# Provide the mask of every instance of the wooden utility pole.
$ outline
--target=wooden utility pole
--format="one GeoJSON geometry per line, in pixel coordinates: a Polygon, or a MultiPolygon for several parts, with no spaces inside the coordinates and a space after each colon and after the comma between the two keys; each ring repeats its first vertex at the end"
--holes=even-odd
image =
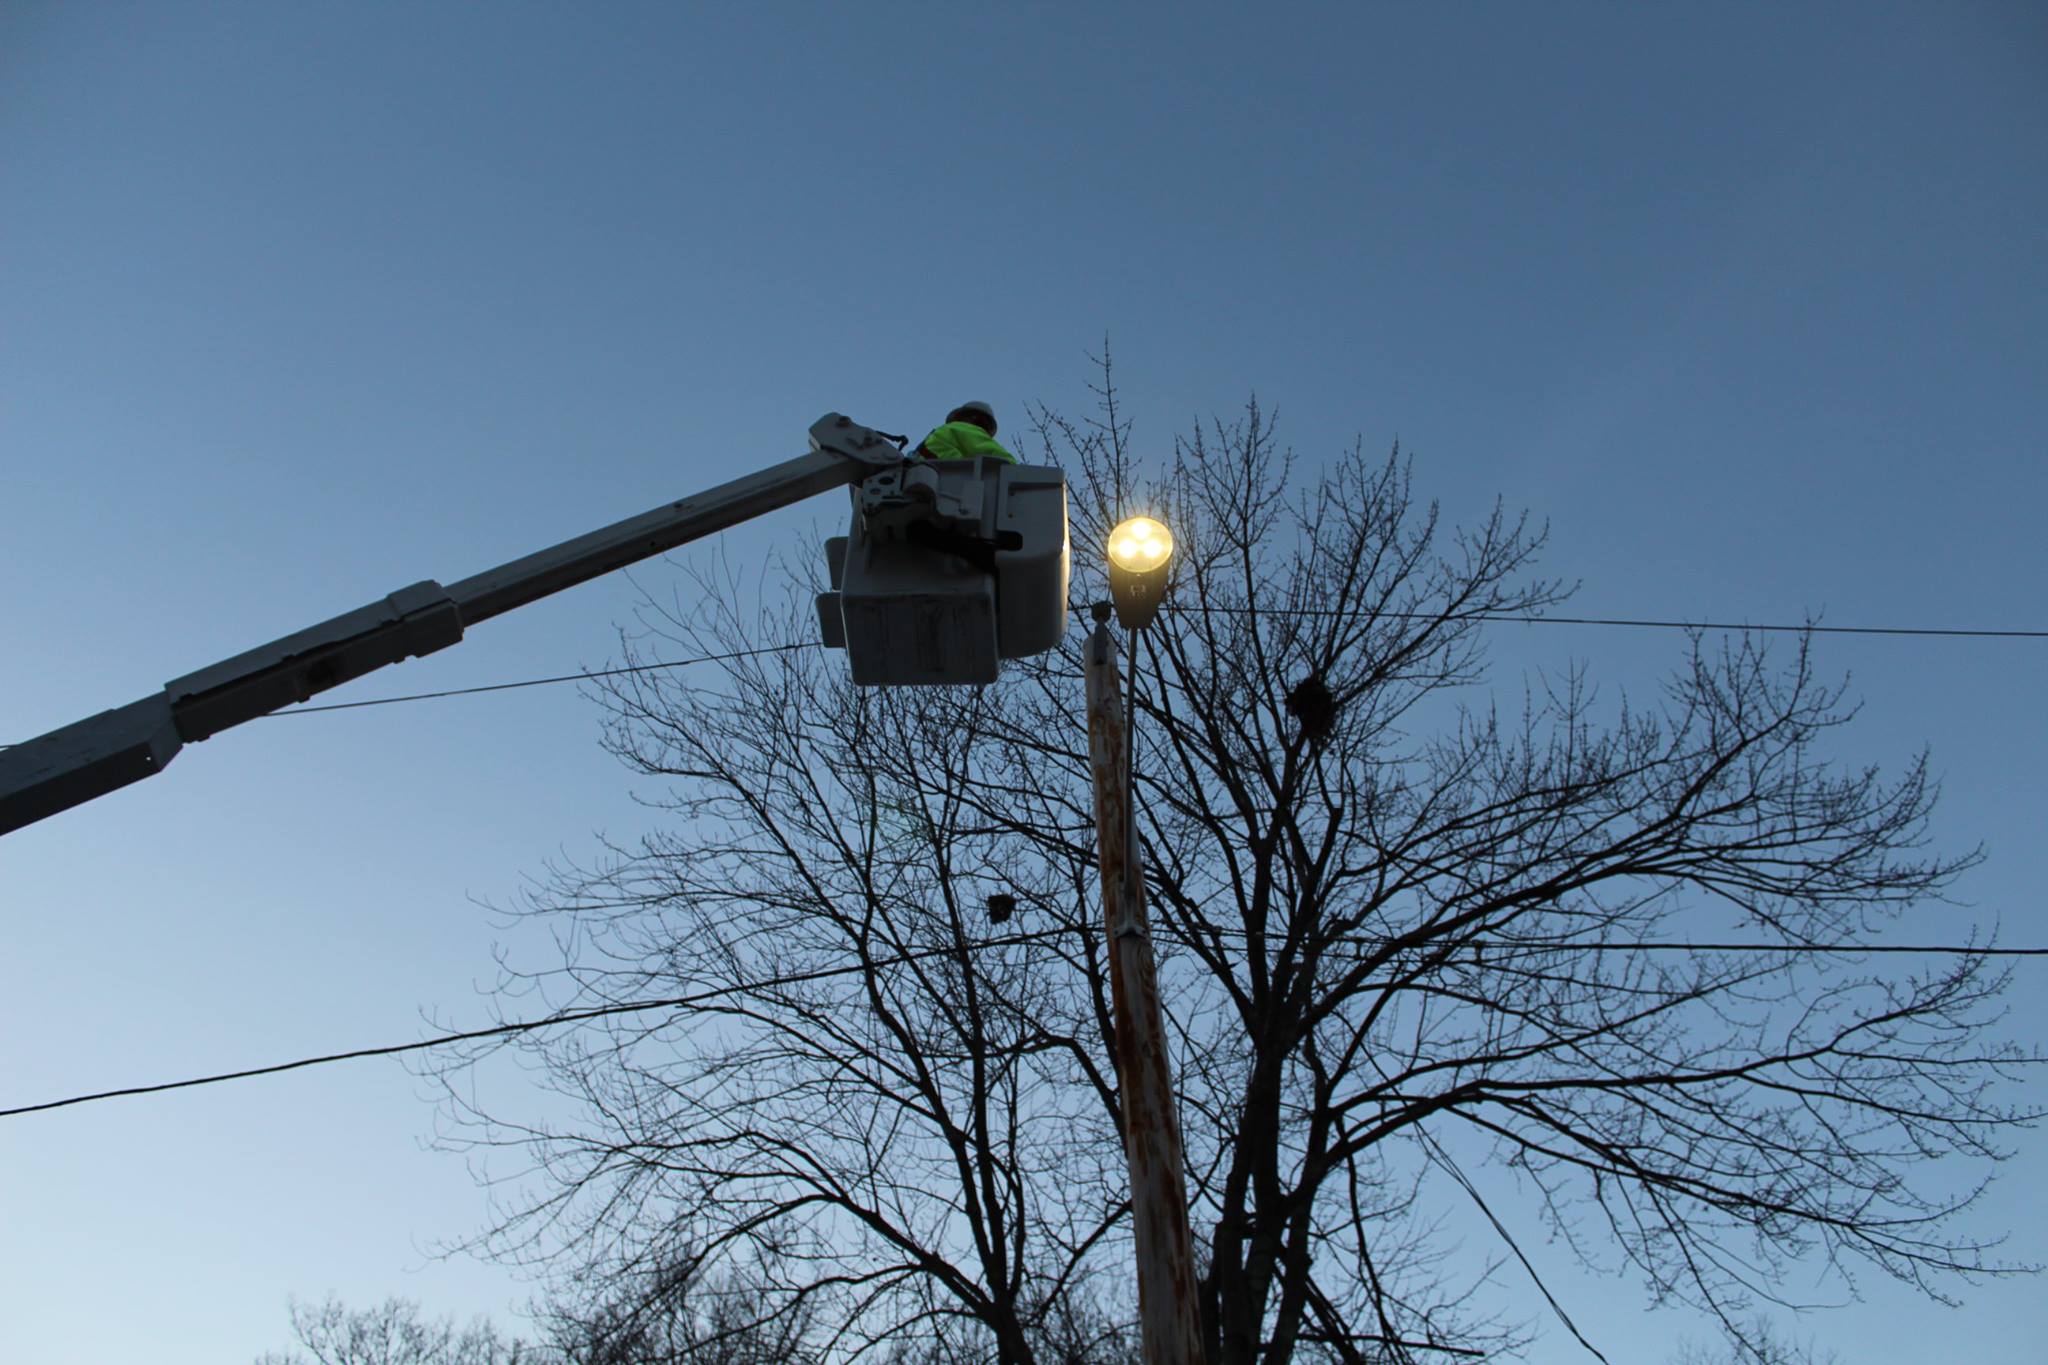
{"type": "Polygon", "coordinates": [[[1197,1285],[1170,1066],[1135,838],[1127,733],[1114,642],[1102,610],[1087,651],[1086,688],[1097,832],[1116,1038],[1115,1056],[1132,1203],[1143,1350],[1148,1365],[1202,1365],[1197,1285]]]}

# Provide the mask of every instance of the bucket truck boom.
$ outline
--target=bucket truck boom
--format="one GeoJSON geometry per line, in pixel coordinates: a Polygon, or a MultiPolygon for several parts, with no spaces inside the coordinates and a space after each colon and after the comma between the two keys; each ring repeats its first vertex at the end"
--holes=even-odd
{"type": "MultiPolygon", "coordinates": [[[[182,747],[374,671],[457,643],[471,625],[829,489],[880,479],[893,488],[905,464],[902,452],[879,433],[833,412],[812,425],[808,453],[445,586],[432,580],[412,584],[367,605],[181,677],[156,693],[0,751],[0,835],[159,772],[182,747]]],[[[967,653],[991,660],[985,676],[966,672],[953,653],[918,677],[901,677],[869,661],[893,642],[858,620],[853,631],[829,642],[847,647],[856,682],[991,682],[997,643],[967,653]]],[[[907,569],[899,587],[901,621],[929,614],[926,577],[959,577],[959,556],[933,551],[925,570],[907,569]]],[[[1043,572],[1032,580],[1042,598],[1036,617],[1065,616],[1065,547],[1064,483],[1054,471],[1041,471],[1058,484],[1059,573],[1056,587],[1043,572]]],[[[1030,652],[1052,647],[1041,624],[1031,629],[1030,652]]],[[[999,573],[986,563],[979,568],[993,600],[999,573]]]]}

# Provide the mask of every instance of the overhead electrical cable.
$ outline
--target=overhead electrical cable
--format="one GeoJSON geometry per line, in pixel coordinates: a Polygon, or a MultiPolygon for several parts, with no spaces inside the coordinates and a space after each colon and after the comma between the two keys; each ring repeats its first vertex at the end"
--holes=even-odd
{"type": "MultiPolygon", "coordinates": [[[[1362,616],[1410,620],[1445,620],[1601,627],[1716,630],[1905,637],[2048,639],[2048,630],[2011,630],[1907,627],[1803,625],[1768,623],[1689,622],[1657,619],[1569,617],[1485,613],[1445,617],[1429,612],[1370,612],[1342,609],[1277,607],[1257,609],[1267,615],[1362,616]]],[[[724,653],[470,687],[349,702],[295,706],[269,715],[288,716],[479,694],[671,669],[820,647],[817,642],[803,642],[724,653]]],[[[1202,606],[1193,609],[1205,612],[1246,612],[1251,608],[1202,606]]]]}
{"type": "MultiPolygon", "coordinates": [[[[1403,951],[1427,956],[1432,953],[1483,950],[1511,955],[1549,953],[1631,953],[1635,952],[1744,953],[1847,956],[1866,954],[1941,955],[1983,957],[2048,957],[2048,947],[2006,947],[1945,944],[1878,944],[1856,943],[1828,944],[1741,942],[1701,942],[1679,941],[1615,942],[1526,941],[1501,939],[1473,939],[1444,944],[1426,940],[1411,945],[1403,951]]],[[[1247,930],[1231,926],[1197,926],[1197,933],[1232,939],[1249,938],[1247,930]]],[[[1342,936],[1324,941],[1335,946],[1373,946],[1342,936]]],[[[1267,938],[1282,938],[1279,934],[1268,933],[1267,938]]]]}
{"type": "MultiPolygon", "coordinates": [[[[1648,942],[1635,944],[1554,945],[1566,951],[1617,951],[1743,952],[1839,955],[1875,954],[1936,954],[1993,957],[2031,957],[2048,956],[2048,947],[2001,948],[1960,945],[1888,944],[1793,944],[1648,942]]],[[[1550,945],[1481,941],[1474,946],[1515,951],[1548,949],[1550,945]]]]}
{"type": "MultiPolygon", "coordinates": [[[[1450,613],[1331,607],[1219,605],[1186,603],[1169,594],[1161,608],[1168,614],[1252,613],[1271,616],[1360,617],[1395,620],[1506,623],[1681,630],[1709,630],[1909,637],[2048,639],[2048,629],[1875,626],[1837,626],[1814,623],[1699,621],[1652,618],[1574,617],[1528,613],[1458,612],[1450,613]]],[[[1069,603],[1069,612],[1085,616],[1091,608],[1088,603],[1069,603]]]]}
{"type": "MultiPolygon", "coordinates": [[[[115,1099],[218,1084],[348,1061],[421,1052],[458,1043],[507,1036],[607,1017],[671,1008],[685,1008],[740,994],[815,982],[938,957],[959,957],[962,947],[954,945],[865,962],[790,974],[715,988],[682,996],[593,1007],[403,1043],[359,1048],[245,1069],[159,1083],[118,1088],[0,1110],[1,1119],[115,1099]]],[[[2048,948],[1984,948],[1948,945],[1871,945],[1833,948],[1816,945],[1782,945],[1751,943],[1586,944],[1579,952],[1690,951],[1783,953],[1905,953],[2016,957],[2048,956],[2048,948]]],[[[987,940],[967,946],[978,948],[1012,946],[1040,942],[1074,932],[1065,928],[987,940]]],[[[1480,940],[1457,945],[1458,949],[1527,950],[1531,945],[1502,941],[1480,940]]],[[[2044,1058],[2006,1059],[2006,1064],[2022,1061],[2048,1061],[2044,1058]]]]}
{"type": "MultiPolygon", "coordinates": [[[[685,1008],[741,994],[815,982],[940,957],[960,957],[960,944],[842,966],[788,974],[705,990],[682,996],[565,1011],[535,1019],[446,1034],[407,1043],[365,1047],[284,1062],[174,1081],[113,1089],[0,1110],[1,1119],[106,1100],[218,1084],[340,1062],[419,1052],[458,1043],[511,1035],[607,1017],[668,1008],[685,1008]]],[[[1015,946],[1064,935],[1067,930],[1050,930],[980,941],[969,946],[976,948],[1015,946]]]]}
{"type": "MultiPolygon", "coordinates": [[[[1818,624],[1745,623],[1627,618],[1570,617],[1482,613],[1445,615],[1438,613],[1360,611],[1353,608],[1258,608],[1262,613],[1276,615],[1334,616],[1369,616],[1392,619],[1498,622],[1555,625],[1692,630],[1709,630],[1908,637],[2048,639],[2048,630],[1865,626],[1834,626],[1818,624]]],[[[1206,608],[1202,610],[1248,610],[1243,608],[1206,608]]]]}
{"type": "Polygon", "coordinates": [[[718,654],[508,682],[350,702],[297,706],[269,713],[260,718],[267,718],[478,694],[632,674],[747,658],[819,647],[814,641],[776,646],[769,646],[718,654]]]}
{"type": "MultiPolygon", "coordinates": [[[[2048,639],[2048,630],[1867,626],[1833,626],[1816,624],[1696,622],[1642,618],[1600,618],[1481,613],[1445,617],[1438,613],[1371,611],[1335,608],[1276,607],[1255,609],[1265,615],[1327,616],[1368,616],[1386,619],[1467,621],[1543,625],[1689,630],[1713,630],[1899,637],[1995,639],[2048,639]]],[[[260,718],[272,718],[474,695],[687,667],[820,647],[819,642],[802,642],[607,669],[583,671],[529,679],[347,702],[291,706],[260,718]]],[[[1169,601],[1166,609],[1240,613],[1254,610],[1243,606],[1182,608],[1169,601]]],[[[1071,605],[1073,612],[1086,611],[1085,605],[1071,605]]],[[[0,743],[0,750],[19,746],[0,743]]]]}

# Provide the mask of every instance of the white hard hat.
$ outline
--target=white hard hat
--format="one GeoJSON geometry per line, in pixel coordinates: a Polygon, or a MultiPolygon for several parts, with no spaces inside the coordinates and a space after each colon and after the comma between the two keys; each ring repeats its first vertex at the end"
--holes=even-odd
{"type": "Polygon", "coordinates": [[[947,421],[964,420],[976,420],[978,425],[983,425],[992,436],[997,428],[997,421],[993,407],[988,403],[977,399],[957,405],[948,415],[947,421]]]}

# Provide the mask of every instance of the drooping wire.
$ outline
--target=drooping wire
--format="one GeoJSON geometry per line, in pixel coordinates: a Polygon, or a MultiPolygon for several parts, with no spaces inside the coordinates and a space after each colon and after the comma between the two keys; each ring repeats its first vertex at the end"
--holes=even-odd
{"type": "MultiPolygon", "coordinates": [[[[444,1034],[407,1043],[364,1047],[228,1072],[89,1093],[0,1110],[1,1119],[121,1098],[207,1086],[348,1061],[413,1053],[465,1042],[508,1036],[613,1016],[670,1008],[686,1008],[730,996],[831,979],[939,957],[958,957],[960,947],[948,946],[864,962],[727,985],[681,996],[573,1010],[485,1028],[444,1034]]],[[[1474,940],[1457,945],[1459,950],[1504,951],[1509,955],[1539,947],[1591,953],[1655,951],[1852,954],[1867,953],[1938,954],[1990,957],[2048,957],[2048,948],[2006,948],[1953,945],[1869,945],[1849,946],[1658,942],[1627,944],[1541,945],[1491,940],[1474,940]]],[[[1013,946],[1041,942],[1074,932],[1064,928],[984,940],[969,946],[976,948],[1013,946]]]]}
{"type": "MultiPolygon", "coordinates": [[[[1570,953],[1705,952],[1847,956],[1864,954],[1945,955],[1984,957],[2048,957],[2048,947],[2007,947],[1946,944],[1807,944],[1799,943],[1666,941],[1590,943],[1524,941],[1493,939],[1470,939],[1457,942],[1455,951],[1481,950],[1509,955],[1560,952],[1570,953]]],[[[1249,936],[1246,930],[1231,927],[1203,925],[1199,932],[1238,940],[1249,936]]],[[[1408,950],[1419,954],[1447,951],[1443,946],[1425,941],[1408,950]]]]}
{"type": "MultiPolygon", "coordinates": [[[[1486,613],[1444,615],[1439,613],[1380,611],[1340,608],[1285,607],[1260,608],[1259,613],[1269,615],[1376,617],[1382,619],[1461,621],[1655,629],[1745,631],[1785,633],[1912,637],[2048,639],[2048,630],[1867,626],[1835,626],[1819,624],[1745,623],[1634,618],[1608,618],[1486,613]]],[[[1250,608],[1196,606],[1190,610],[1211,611],[1246,611],[1250,608]]]]}
{"type": "MultiPolygon", "coordinates": [[[[466,1042],[512,1035],[612,1016],[669,1008],[685,1008],[732,996],[814,982],[940,957],[957,957],[961,951],[957,944],[858,963],[789,974],[709,989],[681,996],[565,1011],[533,1019],[441,1035],[407,1043],[370,1046],[244,1069],[172,1081],[117,1088],[0,1110],[1,1119],[119,1098],[213,1085],[341,1062],[419,1052],[466,1042]]],[[[1013,946],[1046,940],[1068,931],[1050,930],[986,940],[968,946],[976,948],[1013,946]]]]}
{"type": "MultiPolygon", "coordinates": [[[[1545,625],[1690,630],[1715,630],[1904,637],[2010,639],[2048,639],[2048,630],[1937,628],[1768,623],[1690,622],[1662,619],[1570,617],[1484,613],[1446,617],[1435,613],[1280,607],[1258,609],[1262,614],[1309,616],[1373,616],[1384,619],[1419,620],[1448,620],[1545,625]]],[[[802,642],[608,669],[586,671],[468,687],[347,702],[301,705],[265,714],[262,719],[483,694],[691,666],[822,647],[818,642],[802,642]]],[[[1169,601],[1167,611],[1244,612],[1251,608],[1201,606],[1186,609],[1169,601]]],[[[1085,612],[1087,604],[1070,604],[1072,611],[1085,612]]],[[[0,743],[0,751],[20,746],[16,743],[0,743]]]]}
{"type": "Polygon", "coordinates": [[[588,680],[719,662],[820,647],[816,642],[797,643],[748,649],[713,655],[588,671],[517,681],[349,702],[299,706],[268,713],[260,719],[469,695],[588,680]]]}
{"type": "MultiPolygon", "coordinates": [[[[1624,618],[1567,617],[1486,613],[1445,618],[1433,613],[1306,608],[1259,608],[1266,615],[1353,616],[1369,615],[1385,619],[1418,620],[1452,619],[1462,621],[1629,628],[1718,630],[1907,637],[2048,639],[2048,630],[2031,630],[1803,625],[1779,623],[1746,624],[1624,618]]],[[[269,715],[286,716],[495,692],[742,659],[754,656],[823,647],[816,642],[802,642],[719,654],[456,689],[340,703],[295,706],[269,715]]],[[[1250,608],[1198,606],[1204,612],[1244,612],[1250,608]]],[[[1085,612],[1086,604],[1074,604],[1072,611],[1085,612]]]]}

